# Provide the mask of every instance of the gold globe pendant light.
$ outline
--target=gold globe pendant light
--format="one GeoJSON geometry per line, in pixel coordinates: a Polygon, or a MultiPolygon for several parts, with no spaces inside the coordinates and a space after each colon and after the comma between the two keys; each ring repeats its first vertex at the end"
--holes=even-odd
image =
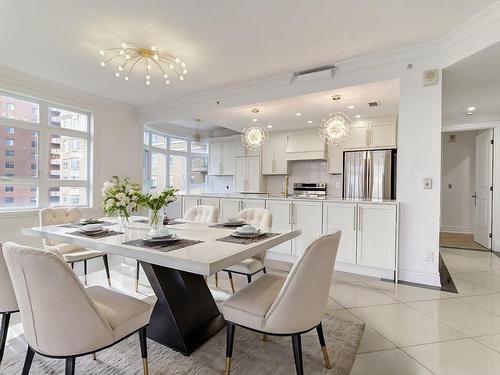
{"type": "Polygon", "coordinates": [[[345,113],[339,111],[339,102],[341,98],[340,94],[332,97],[332,98],[336,103],[337,108],[335,113],[331,113],[325,116],[321,122],[319,132],[320,136],[324,139],[327,144],[336,145],[342,145],[345,141],[349,135],[351,126],[351,120],[350,116],[345,113]]]}
{"type": "MultiPolygon", "coordinates": [[[[251,122],[244,127],[243,132],[241,136],[241,140],[244,147],[249,151],[253,151],[261,149],[263,145],[267,143],[269,135],[269,133],[266,128],[262,125],[258,123],[258,119],[253,118],[251,122]]],[[[260,111],[256,108],[252,108],[252,114],[256,114],[260,111]]]]}

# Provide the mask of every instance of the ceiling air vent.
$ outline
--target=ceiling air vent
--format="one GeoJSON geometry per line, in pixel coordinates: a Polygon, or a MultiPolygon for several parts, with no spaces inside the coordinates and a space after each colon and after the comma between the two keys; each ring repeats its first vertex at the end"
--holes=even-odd
{"type": "Polygon", "coordinates": [[[376,102],[370,102],[367,104],[371,107],[377,107],[379,105],[378,102],[374,101],[376,102]]]}

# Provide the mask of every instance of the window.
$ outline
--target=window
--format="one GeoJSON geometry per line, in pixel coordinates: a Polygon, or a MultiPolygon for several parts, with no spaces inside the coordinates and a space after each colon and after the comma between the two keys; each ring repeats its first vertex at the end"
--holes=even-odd
{"type": "Polygon", "coordinates": [[[161,190],[171,186],[178,188],[181,193],[192,192],[190,193],[206,192],[208,187],[207,167],[208,161],[208,144],[205,142],[196,142],[176,136],[172,136],[165,134],[161,134],[151,130],[147,129],[144,132],[144,148],[143,159],[144,186],[152,191],[161,190]]]}
{"type": "Polygon", "coordinates": [[[43,101],[19,97],[0,92],[0,134],[4,135],[0,140],[0,185],[2,185],[2,177],[8,177],[8,185],[0,186],[0,209],[36,208],[60,205],[85,206],[89,204],[90,184],[88,167],[90,156],[91,129],[92,117],[90,113],[54,105],[43,101]],[[40,118],[40,113],[46,114],[40,118]]]}

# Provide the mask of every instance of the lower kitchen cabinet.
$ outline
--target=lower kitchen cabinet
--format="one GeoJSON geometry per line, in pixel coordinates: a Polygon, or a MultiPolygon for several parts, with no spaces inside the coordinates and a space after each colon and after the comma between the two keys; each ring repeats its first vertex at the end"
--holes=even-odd
{"type": "Polygon", "coordinates": [[[340,230],[342,232],[336,259],[337,262],[352,264],[356,264],[356,245],[357,223],[357,204],[351,203],[324,203],[323,208],[323,234],[330,234],[340,230]]]}
{"type": "Polygon", "coordinates": [[[253,208],[265,208],[265,200],[255,199],[245,199],[241,200],[241,211],[242,209],[253,208]]]}
{"type": "Polygon", "coordinates": [[[199,197],[193,196],[183,196],[183,201],[182,210],[183,215],[191,208],[199,205],[199,197]]]}
{"type": "MultiPolygon", "coordinates": [[[[266,209],[272,213],[273,217],[273,231],[278,232],[282,230],[290,230],[292,226],[292,201],[282,200],[266,200],[266,209]]],[[[270,252],[283,254],[288,255],[292,255],[292,241],[288,241],[269,250],[270,252]]]]}
{"type": "Polygon", "coordinates": [[[305,251],[309,244],[321,236],[322,230],[322,202],[300,201],[294,201],[292,207],[292,223],[294,229],[301,229],[302,234],[292,240],[293,255],[300,256],[305,251]]]}
{"type": "Polygon", "coordinates": [[[239,211],[240,205],[240,201],[237,199],[227,199],[221,198],[220,201],[220,222],[227,222],[229,218],[236,218],[239,211]]]}
{"type": "Polygon", "coordinates": [[[397,228],[396,215],[396,206],[392,205],[364,204],[358,204],[358,219],[357,242],[357,264],[360,265],[373,267],[390,270],[396,270],[396,232],[397,228]]]}

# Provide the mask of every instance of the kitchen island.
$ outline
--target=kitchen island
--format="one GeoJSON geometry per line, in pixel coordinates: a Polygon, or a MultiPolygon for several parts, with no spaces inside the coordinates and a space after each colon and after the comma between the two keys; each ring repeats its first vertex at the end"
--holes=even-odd
{"type": "Polygon", "coordinates": [[[273,231],[300,229],[303,233],[293,240],[270,249],[266,259],[273,264],[279,263],[288,268],[298,258],[312,241],[323,234],[332,233],[338,230],[343,231],[336,262],[336,270],[355,273],[398,281],[398,238],[399,202],[392,200],[358,200],[329,197],[322,199],[314,198],[271,196],[264,194],[207,194],[181,195],[178,200],[167,208],[167,217],[181,217],[190,208],[197,205],[209,205],[219,208],[219,222],[224,222],[232,217],[236,217],[239,211],[248,208],[267,208],[273,215],[273,231]]]}

